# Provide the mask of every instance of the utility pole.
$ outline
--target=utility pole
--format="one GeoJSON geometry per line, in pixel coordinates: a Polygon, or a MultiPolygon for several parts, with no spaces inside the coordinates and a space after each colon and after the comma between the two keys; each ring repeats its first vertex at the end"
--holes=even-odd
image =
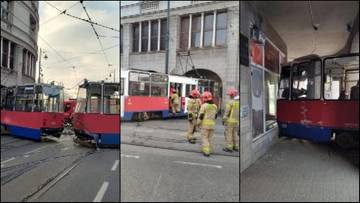
{"type": "Polygon", "coordinates": [[[168,0],[167,3],[168,3],[167,8],[168,6],[167,11],[167,27],[166,42],[167,42],[166,47],[166,54],[165,69],[165,73],[168,74],[168,70],[169,70],[168,66],[169,60],[169,29],[170,13],[170,1],[168,0]]]}

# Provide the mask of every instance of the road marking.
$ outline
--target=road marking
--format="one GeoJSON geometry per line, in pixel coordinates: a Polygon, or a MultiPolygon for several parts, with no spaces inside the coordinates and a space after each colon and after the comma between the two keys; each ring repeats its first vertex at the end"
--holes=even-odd
{"type": "Polygon", "coordinates": [[[93,201],[94,202],[101,202],[102,199],[108,187],[109,183],[110,182],[106,182],[106,180],[102,185],[95,198],[93,201]]]}
{"type": "Polygon", "coordinates": [[[26,158],[30,156],[31,155],[24,155],[24,158],[26,158]]]}
{"type": "Polygon", "coordinates": [[[11,158],[1,162],[1,165],[5,163],[9,162],[15,159],[15,157],[13,157],[11,158]]]}
{"type": "Polygon", "coordinates": [[[44,146],[43,146],[33,150],[25,153],[25,155],[28,154],[39,151],[41,149],[48,147],[48,145],[44,146]]]}
{"type": "Polygon", "coordinates": [[[174,163],[184,164],[187,165],[195,165],[199,166],[212,167],[221,169],[223,167],[219,165],[204,164],[200,163],[187,162],[179,161],[174,161],[174,163]]]}
{"type": "Polygon", "coordinates": [[[63,151],[69,150],[68,149],[70,148],[66,147],[61,149],[63,151]]]}
{"type": "Polygon", "coordinates": [[[119,164],[119,160],[115,160],[115,161],[111,169],[111,171],[115,171],[119,164]]]}
{"type": "Polygon", "coordinates": [[[130,158],[134,158],[139,159],[139,156],[135,155],[131,155],[121,154],[122,157],[130,158]]]}

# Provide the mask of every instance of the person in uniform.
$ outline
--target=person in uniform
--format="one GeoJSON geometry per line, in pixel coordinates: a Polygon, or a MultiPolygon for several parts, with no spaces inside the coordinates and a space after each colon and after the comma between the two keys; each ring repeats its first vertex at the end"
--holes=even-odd
{"type": "Polygon", "coordinates": [[[226,144],[225,148],[222,149],[227,152],[237,151],[239,150],[238,141],[239,116],[239,102],[238,91],[234,88],[230,88],[226,94],[230,96],[230,100],[227,102],[224,115],[223,116],[222,122],[225,127],[225,140],[226,144]]]}
{"type": "Polygon", "coordinates": [[[191,91],[190,98],[188,101],[187,105],[188,119],[188,126],[187,139],[190,143],[195,144],[195,142],[196,138],[194,137],[194,133],[196,129],[196,125],[199,109],[200,111],[201,103],[199,99],[198,99],[200,95],[199,91],[195,89],[191,91]]]}

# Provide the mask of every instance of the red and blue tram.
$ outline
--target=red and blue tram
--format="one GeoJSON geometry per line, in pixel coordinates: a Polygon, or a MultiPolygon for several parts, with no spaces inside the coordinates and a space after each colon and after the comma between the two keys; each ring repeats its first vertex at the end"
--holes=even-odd
{"type": "Polygon", "coordinates": [[[75,111],[72,118],[75,134],[75,142],[83,143],[84,142],[101,146],[118,146],[120,143],[120,95],[119,97],[120,83],[91,82],[85,80],[83,84],[79,86],[75,111]]]}
{"type": "MultiPolygon", "coordinates": [[[[197,88],[202,93],[207,90],[212,90],[211,84],[214,85],[210,80],[187,77],[184,76],[170,75],[154,72],[135,70],[121,70],[121,118],[123,121],[138,120],[145,120],[153,118],[158,118],[181,117],[187,115],[187,110],[186,108],[191,90],[197,88]],[[172,93],[171,89],[176,89],[179,95],[180,101],[180,111],[175,114],[171,114],[171,105],[170,98],[172,93]]],[[[215,98],[217,104],[219,104],[219,99],[215,98]]]]}
{"type": "Polygon", "coordinates": [[[31,139],[34,140],[39,141],[46,136],[53,136],[59,138],[63,129],[64,114],[63,111],[63,87],[52,84],[27,84],[10,87],[2,88],[1,124],[2,126],[9,131],[12,136],[31,139]]]}
{"type": "Polygon", "coordinates": [[[290,63],[283,66],[281,73],[279,85],[279,93],[277,103],[277,119],[280,135],[310,140],[318,142],[330,142],[333,140],[342,147],[358,146],[359,140],[359,53],[345,55],[322,57],[311,55],[299,58],[290,63]]]}

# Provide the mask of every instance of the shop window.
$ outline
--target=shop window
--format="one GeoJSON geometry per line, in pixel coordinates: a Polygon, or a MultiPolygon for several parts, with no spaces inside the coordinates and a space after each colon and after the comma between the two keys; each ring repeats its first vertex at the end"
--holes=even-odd
{"type": "Polygon", "coordinates": [[[276,93],[277,95],[278,78],[275,74],[265,71],[265,114],[266,130],[268,130],[275,127],[276,125],[276,99],[277,101],[276,93]]]}
{"type": "Polygon", "coordinates": [[[263,102],[264,98],[263,83],[263,70],[255,66],[251,66],[251,75],[252,97],[252,132],[253,138],[255,138],[264,133],[264,120],[263,115],[264,117],[263,102]]]}

